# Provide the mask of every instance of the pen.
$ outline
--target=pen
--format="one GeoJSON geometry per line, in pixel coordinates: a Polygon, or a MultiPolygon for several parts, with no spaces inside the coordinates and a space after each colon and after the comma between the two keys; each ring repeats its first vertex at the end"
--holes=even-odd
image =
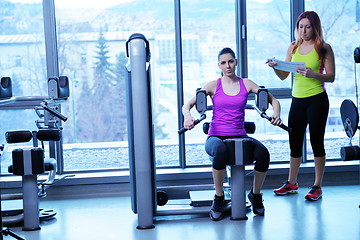
{"type": "Polygon", "coordinates": [[[274,58],[270,59],[269,59],[264,63],[266,64],[270,62],[270,61],[276,59],[274,58]]]}

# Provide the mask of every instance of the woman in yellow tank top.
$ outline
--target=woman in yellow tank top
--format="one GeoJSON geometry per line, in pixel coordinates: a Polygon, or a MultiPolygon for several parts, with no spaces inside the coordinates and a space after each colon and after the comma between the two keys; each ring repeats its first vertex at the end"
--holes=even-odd
{"type": "MultiPolygon", "coordinates": [[[[295,27],[295,32],[296,40],[289,45],[287,52],[285,61],[302,62],[306,62],[306,68],[298,68],[294,76],[292,91],[292,101],[289,114],[288,125],[293,130],[289,133],[290,153],[290,166],[288,180],[284,182],[282,186],[274,191],[277,195],[285,195],[291,193],[297,193],[298,189],[297,178],[302,156],[302,144],[307,125],[309,125],[310,139],[311,144],[314,155],[315,169],[315,177],[314,184],[311,188],[310,192],[305,195],[305,199],[315,201],[322,197],[322,193],[321,186],[325,168],[326,156],[324,146],[324,137],[326,124],[329,108],[329,103],[325,88],[325,82],[333,82],[335,79],[335,64],[334,55],[331,46],[323,41],[321,22],[319,16],[314,11],[309,11],[301,14],[298,18],[295,27]]],[[[282,80],[288,77],[289,72],[278,70],[273,68],[277,76],[282,80]]],[[[269,67],[277,66],[275,61],[269,60],[269,67]]]]}

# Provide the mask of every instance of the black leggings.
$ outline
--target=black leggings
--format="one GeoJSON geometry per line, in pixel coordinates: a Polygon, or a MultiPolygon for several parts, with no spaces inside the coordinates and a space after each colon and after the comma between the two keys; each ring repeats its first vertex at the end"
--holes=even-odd
{"type": "Polygon", "coordinates": [[[310,141],[313,151],[315,157],[321,157],[325,156],[324,141],[324,137],[329,108],[329,102],[328,97],[326,91],[311,97],[303,98],[295,98],[293,97],[289,114],[288,123],[289,127],[292,129],[289,134],[289,140],[291,153],[291,157],[298,158],[302,156],[302,147],[305,133],[307,125],[309,125],[310,141]]]}
{"type": "Polygon", "coordinates": [[[260,142],[252,137],[246,136],[219,137],[217,136],[209,136],[206,141],[205,145],[205,149],[207,153],[212,161],[212,165],[215,170],[221,170],[225,169],[227,164],[229,160],[229,154],[226,145],[223,141],[228,138],[248,138],[252,140],[252,149],[254,157],[252,161],[244,164],[252,164],[255,160],[255,165],[254,170],[261,172],[265,172],[269,169],[270,155],[268,149],[260,142]]]}

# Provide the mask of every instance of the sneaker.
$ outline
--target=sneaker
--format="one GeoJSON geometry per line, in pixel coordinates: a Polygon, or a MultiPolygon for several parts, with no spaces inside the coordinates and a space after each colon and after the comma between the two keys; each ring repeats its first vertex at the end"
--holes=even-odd
{"type": "Polygon", "coordinates": [[[251,189],[248,195],[248,197],[251,203],[253,211],[253,213],[260,216],[264,216],[265,209],[264,208],[262,196],[262,194],[254,194],[252,190],[253,189],[251,189]]]}
{"type": "Polygon", "coordinates": [[[210,217],[213,221],[217,221],[221,220],[222,216],[223,209],[224,205],[224,195],[220,197],[216,195],[215,194],[210,211],[210,217]]]}
{"type": "Polygon", "coordinates": [[[285,181],[281,187],[277,189],[274,189],[274,193],[278,195],[294,194],[298,192],[298,183],[292,184],[289,183],[289,181],[285,181]]]}
{"type": "Polygon", "coordinates": [[[321,198],[322,198],[322,192],[321,187],[315,185],[311,187],[311,189],[307,195],[306,193],[305,199],[312,201],[315,201],[321,198]]]}

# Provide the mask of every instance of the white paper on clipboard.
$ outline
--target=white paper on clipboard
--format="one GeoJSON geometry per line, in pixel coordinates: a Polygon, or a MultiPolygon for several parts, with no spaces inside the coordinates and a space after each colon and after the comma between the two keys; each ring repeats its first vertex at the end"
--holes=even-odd
{"type": "Polygon", "coordinates": [[[276,69],[288,72],[291,72],[296,73],[296,71],[297,67],[301,67],[305,68],[306,66],[304,62],[295,62],[283,61],[276,59],[272,59],[273,61],[277,63],[277,65],[273,67],[276,69]]]}

